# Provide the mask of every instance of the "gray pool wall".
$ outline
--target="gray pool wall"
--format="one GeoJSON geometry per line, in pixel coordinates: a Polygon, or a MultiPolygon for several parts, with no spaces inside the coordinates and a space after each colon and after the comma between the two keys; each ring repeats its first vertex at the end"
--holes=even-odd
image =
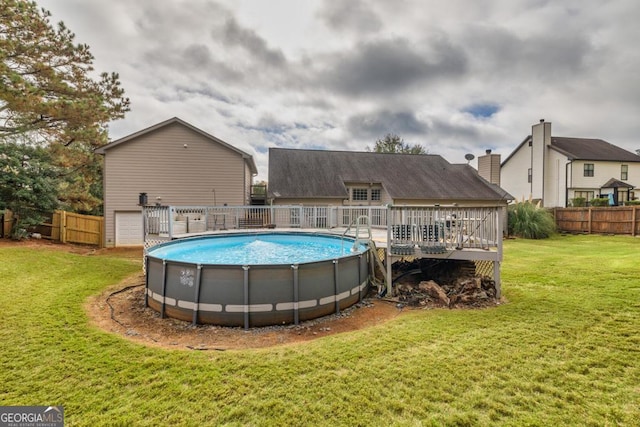
{"type": "MultiPolygon", "coordinates": [[[[146,258],[146,299],[148,306],[166,316],[196,323],[232,326],[257,327],[261,326],[297,323],[338,312],[360,301],[367,294],[369,281],[369,255],[368,250],[328,260],[296,264],[270,265],[210,265],[164,260],[148,254],[146,258]]],[[[346,247],[353,244],[353,240],[345,240],[346,247]]]]}

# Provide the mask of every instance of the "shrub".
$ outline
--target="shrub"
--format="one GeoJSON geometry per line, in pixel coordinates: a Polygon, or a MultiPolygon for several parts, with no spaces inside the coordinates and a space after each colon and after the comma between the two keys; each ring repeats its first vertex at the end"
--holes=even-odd
{"type": "Polygon", "coordinates": [[[544,209],[540,208],[528,201],[511,204],[508,208],[508,231],[509,235],[532,239],[541,239],[546,238],[552,235],[556,230],[555,222],[551,213],[544,209]]]}
{"type": "Polygon", "coordinates": [[[625,202],[625,205],[635,206],[640,205],[640,200],[633,200],[625,202]]]}
{"type": "Polygon", "coordinates": [[[594,207],[598,207],[609,206],[609,199],[608,197],[604,197],[602,198],[595,198],[591,200],[590,204],[594,207]]]}
{"type": "Polygon", "coordinates": [[[586,205],[586,199],[583,197],[578,197],[571,199],[571,205],[574,207],[585,207],[586,205]]]}

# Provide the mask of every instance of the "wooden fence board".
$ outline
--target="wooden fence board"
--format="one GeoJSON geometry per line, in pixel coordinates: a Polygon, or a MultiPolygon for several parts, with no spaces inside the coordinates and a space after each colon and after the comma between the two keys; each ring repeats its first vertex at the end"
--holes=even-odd
{"type": "Polygon", "coordinates": [[[84,215],[60,211],[60,224],[61,222],[60,232],[63,242],[86,244],[102,247],[102,243],[103,217],[84,215]]]}
{"type": "MultiPolygon", "coordinates": [[[[103,247],[103,236],[104,218],[99,216],[84,215],[58,210],[47,216],[45,222],[35,227],[30,231],[40,233],[43,238],[50,239],[56,241],[92,245],[103,247]]],[[[3,217],[2,226],[2,235],[7,238],[10,234],[10,231],[13,220],[11,212],[7,211],[3,217]]]]}
{"type": "Polygon", "coordinates": [[[568,232],[614,234],[623,234],[635,236],[640,234],[640,216],[637,212],[640,206],[625,206],[623,207],[597,207],[575,208],[554,208],[553,212],[557,227],[559,231],[568,232]]]}

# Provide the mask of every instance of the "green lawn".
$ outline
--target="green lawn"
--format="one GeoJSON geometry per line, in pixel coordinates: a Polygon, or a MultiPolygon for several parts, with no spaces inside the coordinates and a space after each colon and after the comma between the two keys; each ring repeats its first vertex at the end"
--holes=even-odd
{"type": "Polygon", "coordinates": [[[156,349],[134,344],[88,325],[82,306],[87,297],[139,270],[140,262],[111,255],[86,256],[45,249],[0,248],[0,405],[64,405],[67,425],[352,425],[375,426],[404,425],[636,425],[640,424],[640,239],[628,237],[570,236],[538,241],[506,240],[502,274],[505,305],[485,310],[417,310],[380,326],[300,344],[258,350],[213,352],[156,349]]]}

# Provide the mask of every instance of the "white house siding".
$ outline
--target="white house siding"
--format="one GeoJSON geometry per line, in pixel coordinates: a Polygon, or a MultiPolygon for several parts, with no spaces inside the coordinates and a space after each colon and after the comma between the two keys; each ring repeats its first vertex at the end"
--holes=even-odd
{"type": "MultiPolygon", "coordinates": [[[[608,181],[612,178],[620,180],[621,176],[621,164],[629,164],[622,162],[605,162],[597,161],[581,160],[573,162],[574,172],[574,179],[572,187],[579,188],[594,188],[599,189],[608,181]],[[594,177],[584,177],[584,164],[586,163],[594,164],[594,177]]],[[[640,184],[637,180],[630,179],[623,181],[631,185],[636,185],[640,184]]],[[[629,166],[630,176],[633,166],[640,167],[640,165],[631,163],[629,166]]]]}
{"type": "Polygon", "coordinates": [[[543,205],[546,207],[558,207],[565,206],[566,194],[565,190],[566,186],[567,166],[568,160],[566,156],[552,149],[547,149],[546,158],[546,172],[545,189],[543,205]]]}
{"type": "Polygon", "coordinates": [[[215,189],[215,204],[244,205],[245,185],[246,174],[251,180],[251,173],[245,173],[245,162],[242,155],[178,123],[173,123],[105,150],[104,184],[105,188],[105,228],[106,246],[115,246],[115,212],[124,212],[139,211],[138,194],[146,191],[149,204],[159,203],[166,205],[213,205],[215,189]]]}
{"type": "Polygon", "coordinates": [[[571,181],[568,186],[572,189],[570,192],[570,198],[574,198],[573,191],[594,191],[594,197],[597,197],[600,190],[603,185],[613,177],[635,187],[634,193],[636,197],[640,196],[640,163],[628,162],[612,162],[598,161],[580,160],[572,162],[572,168],[571,181]],[[594,165],[594,177],[584,177],[584,163],[590,163],[594,165]],[[628,165],[628,180],[621,180],[621,165],[628,165]]]}
{"type": "Polygon", "coordinates": [[[544,183],[548,168],[547,157],[548,149],[546,148],[550,145],[551,135],[551,123],[544,122],[536,124],[532,128],[531,166],[533,173],[531,187],[531,194],[533,199],[545,199],[545,187],[544,183]]]}
{"type": "Polygon", "coordinates": [[[501,187],[518,200],[526,199],[532,194],[531,183],[528,183],[528,169],[531,168],[531,148],[525,142],[517,151],[512,154],[502,166],[501,171],[501,187]]]}

